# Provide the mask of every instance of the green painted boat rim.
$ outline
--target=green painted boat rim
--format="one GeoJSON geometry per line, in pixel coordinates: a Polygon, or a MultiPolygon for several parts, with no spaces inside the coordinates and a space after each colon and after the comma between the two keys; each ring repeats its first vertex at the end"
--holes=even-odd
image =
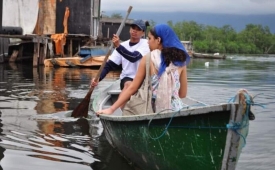
{"type": "Polygon", "coordinates": [[[159,119],[175,117],[189,116],[194,115],[205,114],[209,114],[209,112],[226,111],[230,111],[232,106],[232,103],[223,103],[225,104],[211,105],[186,109],[180,111],[172,112],[155,113],[138,115],[125,116],[105,115],[99,115],[100,119],[110,120],[113,121],[138,121],[155,119],[159,119]]]}

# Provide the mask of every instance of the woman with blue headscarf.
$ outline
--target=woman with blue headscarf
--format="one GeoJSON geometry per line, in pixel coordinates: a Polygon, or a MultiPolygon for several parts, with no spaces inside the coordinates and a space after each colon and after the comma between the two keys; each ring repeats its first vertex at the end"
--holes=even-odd
{"type": "MultiPolygon", "coordinates": [[[[152,106],[154,111],[157,112],[161,111],[165,109],[170,109],[174,111],[180,110],[183,106],[181,99],[187,96],[187,72],[186,65],[190,62],[190,57],[186,51],[184,47],[175,33],[168,25],[164,24],[158,24],[149,31],[148,38],[148,42],[151,52],[151,60],[150,71],[152,87],[152,98],[153,96],[152,106]]],[[[103,110],[98,111],[97,114],[111,114],[118,108],[126,102],[136,92],[143,82],[145,77],[146,71],[146,57],[143,57],[139,65],[138,71],[132,83],[129,88],[120,95],[118,99],[110,108],[103,110]]]]}

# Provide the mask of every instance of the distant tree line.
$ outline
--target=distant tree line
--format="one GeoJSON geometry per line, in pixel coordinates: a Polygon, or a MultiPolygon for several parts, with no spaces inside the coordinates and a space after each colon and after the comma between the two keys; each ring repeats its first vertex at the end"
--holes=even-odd
{"type": "Polygon", "coordinates": [[[104,12],[101,16],[101,17],[108,18],[122,19],[123,18],[121,14],[122,13],[114,13],[110,15],[112,16],[105,15],[104,12]]]}
{"type": "MultiPolygon", "coordinates": [[[[250,24],[246,25],[245,29],[237,33],[230,25],[225,25],[220,28],[214,26],[206,25],[199,24],[194,21],[188,21],[178,22],[174,24],[171,20],[166,23],[171,26],[175,31],[181,40],[192,41],[193,45],[194,51],[198,52],[209,53],[217,53],[215,52],[224,53],[249,54],[275,54],[275,34],[272,34],[268,26],[264,27],[261,25],[250,24]]],[[[153,27],[156,23],[151,20],[150,23],[150,27],[153,27]]]]}
{"type": "MultiPolygon", "coordinates": [[[[245,29],[239,32],[235,31],[230,25],[225,25],[220,28],[214,26],[199,24],[194,21],[188,21],[178,22],[174,24],[171,20],[166,23],[173,28],[180,39],[186,41],[190,40],[193,44],[194,51],[198,52],[207,53],[213,53],[220,52],[218,53],[245,54],[275,54],[275,34],[272,34],[268,26],[264,27],[261,25],[250,24],[246,25],[245,29]]],[[[105,16],[103,17],[116,18],[122,18],[122,15],[119,13],[115,13],[110,16],[105,16]]],[[[150,25],[148,29],[152,27],[156,24],[153,20],[149,21],[150,25]]]]}

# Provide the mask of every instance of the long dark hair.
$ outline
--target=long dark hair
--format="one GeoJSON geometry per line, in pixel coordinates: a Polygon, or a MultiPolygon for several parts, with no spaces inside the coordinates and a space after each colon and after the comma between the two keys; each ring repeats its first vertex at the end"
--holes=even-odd
{"type": "MultiPolygon", "coordinates": [[[[161,51],[161,56],[162,54],[161,60],[162,58],[161,65],[165,65],[165,67],[164,68],[160,68],[159,71],[158,75],[160,76],[164,71],[167,66],[172,62],[175,66],[183,66],[183,64],[186,60],[187,56],[186,57],[186,52],[184,52],[184,51],[174,47],[164,47],[161,51]]],[[[149,30],[149,31],[154,38],[156,39],[160,36],[157,35],[155,30],[154,27],[149,30]]],[[[162,44],[162,40],[161,38],[161,42],[162,44]]]]}

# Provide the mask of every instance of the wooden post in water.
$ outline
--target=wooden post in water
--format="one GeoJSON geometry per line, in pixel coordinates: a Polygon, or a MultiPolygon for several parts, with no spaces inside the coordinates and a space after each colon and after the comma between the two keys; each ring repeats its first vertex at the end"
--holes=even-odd
{"type": "Polygon", "coordinates": [[[71,38],[69,46],[69,56],[72,57],[73,55],[73,40],[71,38]]]}
{"type": "Polygon", "coordinates": [[[39,45],[41,45],[37,42],[34,42],[34,47],[33,62],[33,67],[37,67],[38,63],[39,53],[39,45]]]}
{"type": "Polygon", "coordinates": [[[48,39],[44,37],[41,37],[40,41],[41,40],[40,48],[39,59],[39,63],[37,64],[42,65],[44,64],[44,62],[45,58],[46,60],[47,52],[47,47],[48,39]]]}

